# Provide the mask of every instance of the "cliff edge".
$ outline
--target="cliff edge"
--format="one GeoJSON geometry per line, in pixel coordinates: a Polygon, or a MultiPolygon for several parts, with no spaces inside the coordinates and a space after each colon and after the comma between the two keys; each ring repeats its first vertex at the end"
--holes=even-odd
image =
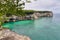
{"type": "Polygon", "coordinates": [[[13,32],[8,29],[4,29],[0,30],[0,40],[30,40],[30,38],[26,36],[17,34],[18,33],[13,32]]]}

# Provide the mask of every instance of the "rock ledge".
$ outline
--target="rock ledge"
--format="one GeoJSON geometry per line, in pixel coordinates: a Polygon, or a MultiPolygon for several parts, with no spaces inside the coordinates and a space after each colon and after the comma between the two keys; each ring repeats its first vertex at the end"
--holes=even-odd
{"type": "Polygon", "coordinates": [[[17,34],[18,33],[13,32],[8,29],[4,29],[0,30],[0,40],[30,40],[30,38],[26,36],[17,34]]]}

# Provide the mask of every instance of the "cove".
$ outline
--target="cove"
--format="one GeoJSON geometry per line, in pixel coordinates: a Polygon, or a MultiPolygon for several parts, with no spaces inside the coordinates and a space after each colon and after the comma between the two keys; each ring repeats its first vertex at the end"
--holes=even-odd
{"type": "Polygon", "coordinates": [[[60,40],[60,17],[59,19],[60,16],[58,15],[54,15],[54,17],[46,17],[35,20],[28,20],[22,21],[12,22],[6,23],[2,26],[10,27],[8,28],[13,29],[11,30],[19,34],[23,35],[27,35],[28,36],[33,40],[60,40]]]}

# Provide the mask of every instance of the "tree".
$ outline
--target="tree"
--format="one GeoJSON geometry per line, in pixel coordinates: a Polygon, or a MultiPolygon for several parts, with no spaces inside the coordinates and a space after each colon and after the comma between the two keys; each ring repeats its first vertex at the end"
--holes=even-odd
{"type": "MultiPolygon", "coordinates": [[[[5,19],[4,20],[3,15],[20,15],[24,16],[25,14],[22,9],[24,8],[25,4],[25,2],[21,0],[0,0],[0,26],[3,24],[5,19]]],[[[32,1],[30,0],[26,0],[26,2],[30,3],[32,1]]]]}
{"type": "MultiPolygon", "coordinates": [[[[5,14],[9,14],[13,15],[12,14],[18,15],[21,14],[19,15],[23,14],[24,15],[23,11],[22,10],[24,7],[25,6],[25,2],[21,0],[0,0],[0,13],[5,14]]],[[[26,0],[26,2],[30,2],[29,1],[31,2],[31,0],[26,0]]]]}
{"type": "Polygon", "coordinates": [[[22,9],[23,7],[20,6],[25,5],[24,3],[20,4],[18,3],[22,0],[4,0],[0,1],[0,13],[8,14],[7,13],[9,14],[10,12],[11,14],[18,13],[18,11],[22,9]]]}
{"type": "Polygon", "coordinates": [[[0,15],[0,28],[3,23],[3,18],[1,12],[0,15]]]}

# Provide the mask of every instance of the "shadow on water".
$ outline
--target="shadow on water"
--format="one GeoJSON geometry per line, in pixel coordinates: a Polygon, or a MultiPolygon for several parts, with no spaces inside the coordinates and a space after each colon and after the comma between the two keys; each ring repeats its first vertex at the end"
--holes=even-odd
{"type": "Polygon", "coordinates": [[[8,23],[4,23],[2,26],[2,27],[7,28],[11,30],[15,27],[11,26],[15,23],[14,22],[10,22],[8,23]]]}

